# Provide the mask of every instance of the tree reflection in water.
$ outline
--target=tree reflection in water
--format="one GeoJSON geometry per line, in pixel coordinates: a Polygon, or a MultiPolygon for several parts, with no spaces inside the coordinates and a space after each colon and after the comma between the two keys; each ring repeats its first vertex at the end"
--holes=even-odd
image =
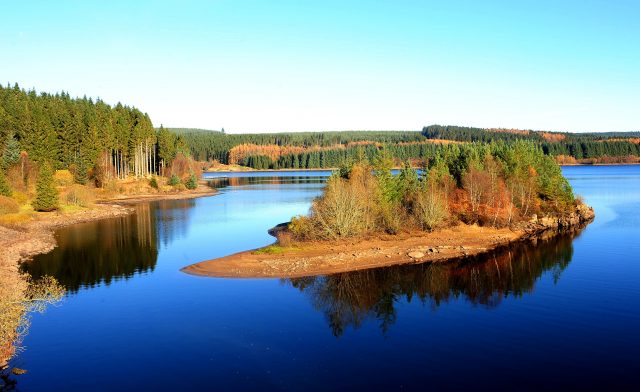
{"type": "Polygon", "coordinates": [[[340,337],[348,326],[357,329],[369,318],[379,320],[382,332],[386,333],[397,318],[395,304],[404,298],[409,302],[416,299],[434,309],[452,299],[464,298],[475,305],[491,308],[498,306],[507,296],[520,297],[533,291],[536,282],[545,272],[551,272],[555,283],[571,261],[573,252],[572,241],[580,232],[576,231],[545,239],[541,238],[527,243],[522,242],[479,256],[466,258],[450,263],[407,265],[322,276],[290,279],[284,280],[309,296],[315,308],[324,313],[334,335],[340,337]]]}
{"type": "Polygon", "coordinates": [[[209,186],[218,189],[222,189],[228,187],[251,186],[260,186],[260,189],[276,188],[283,185],[316,184],[320,184],[324,185],[326,182],[326,176],[319,175],[315,176],[272,176],[265,175],[261,176],[219,177],[208,179],[209,186]]]}
{"type": "Polygon", "coordinates": [[[24,264],[23,269],[35,278],[47,275],[55,277],[69,292],[75,292],[84,287],[92,287],[102,283],[109,284],[114,280],[122,278],[127,279],[138,273],[153,271],[157,261],[159,241],[165,245],[174,239],[185,235],[194,201],[190,200],[174,200],[154,203],[147,203],[136,205],[136,213],[126,217],[103,220],[76,225],[59,230],[56,234],[58,246],[50,253],[36,256],[33,261],[24,264]]]}

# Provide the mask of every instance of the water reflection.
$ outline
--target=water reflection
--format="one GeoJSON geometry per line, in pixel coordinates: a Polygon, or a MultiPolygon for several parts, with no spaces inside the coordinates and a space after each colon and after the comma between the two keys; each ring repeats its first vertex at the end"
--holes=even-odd
{"type": "Polygon", "coordinates": [[[209,179],[209,186],[219,189],[229,187],[260,185],[280,185],[303,184],[315,184],[324,183],[326,180],[326,175],[321,175],[322,173],[317,174],[319,175],[309,176],[292,176],[288,177],[278,176],[258,176],[254,177],[242,176],[218,177],[209,179]]]}
{"type": "Polygon", "coordinates": [[[404,298],[408,302],[417,300],[435,310],[442,304],[454,299],[464,298],[474,305],[490,308],[497,307],[507,296],[520,297],[527,293],[533,292],[536,281],[548,271],[556,283],[570,262],[573,254],[572,240],[580,233],[576,231],[571,233],[525,243],[518,243],[482,256],[467,258],[453,263],[398,266],[324,276],[290,279],[284,280],[309,296],[315,308],[324,313],[334,336],[341,336],[348,327],[356,329],[369,319],[377,320],[383,333],[387,332],[397,319],[396,304],[404,298]]]}
{"type": "Polygon", "coordinates": [[[23,269],[35,278],[47,275],[55,277],[69,292],[77,292],[80,288],[93,287],[102,283],[109,285],[112,281],[122,278],[127,279],[138,273],[152,272],[156,265],[159,243],[166,245],[176,238],[187,235],[190,216],[196,201],[190,200],[173,200],[135,205],[136,212],[130,216],[114,219],[108,219],[81,224],[59,231],[56,235],[58,246],[50,253],[36,256],[33,261],[24,264],[23,269]]]}

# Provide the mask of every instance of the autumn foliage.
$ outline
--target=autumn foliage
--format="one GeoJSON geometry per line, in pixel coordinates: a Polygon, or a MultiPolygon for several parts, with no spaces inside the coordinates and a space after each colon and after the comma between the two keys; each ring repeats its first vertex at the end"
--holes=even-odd
{"type": "Polygon", "coordinates": [[[562,214],[572,209],[575,204],[573,193],[556,162],[532,143],[518,142],[513,145],[491,144],[452,145],[424,164],[424,170],[418,171],[407,165],[396,176],[391,173],[391,159],[382,152],[373,163],[362,161],[336,172],[329,180],[323,194],[313,202],[309,216],[295,217],[289,227],[296,239],[332,239],[359,236],[376,233],[394,234],[403,230],[430,230],[459,221],[497,227],[512,225],[531,218],[534,214],[562,214]]]}

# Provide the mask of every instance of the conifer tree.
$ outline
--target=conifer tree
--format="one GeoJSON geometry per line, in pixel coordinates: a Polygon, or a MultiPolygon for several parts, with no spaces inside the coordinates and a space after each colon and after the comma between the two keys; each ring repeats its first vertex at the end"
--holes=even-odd
{"type": "Polygon", "coordinates": [[[74,174],[74,181],[79,184],[85,185],[87,183],[88,179],[88,174],[87,167],[85,163],[84,159],[81,158],[79,161],[74,174]]]}
{"type": "Polygon", "coordinates": [[[49,163],[41,164],[40,171],[36,185],[36,197],[32,204],[33,210],[47,212],[56,210],[59,206],[58,192],[54,185],[53,176],[53,171],[49,163]]]}
{"type": "Polygon", "coordinates": [[[185,186],[186,188],[191,190],[196,189],[198,185],[197,178],[194,173],[191,173],[188,179],[185,184],[185,186]]]}
{"type": "Polygon", "coordinates": [[[1,167],[0,170],[0,195],[10,197],[12,193],[11,189],[5,176],[4,172],[1,167]]]}

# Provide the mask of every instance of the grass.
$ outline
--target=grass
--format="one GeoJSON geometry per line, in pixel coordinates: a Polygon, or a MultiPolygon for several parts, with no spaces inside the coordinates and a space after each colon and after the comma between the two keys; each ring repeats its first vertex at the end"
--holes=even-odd
{"type": "Polygon", "coordinates": [[[89,209],[88,207],[83,207],[78,205],[70,204],[61,204],[59,210],[60,212],[65,213],[72,213],[82,211],[89,209]]]}
{"type": "Polygon", "coordinates": [[[273,244],[256,250],[252,253],[257,255],[262,254],[281,254],[287,251],[295,250],[299,250],[301,248],[295,247],[284,247],[280,245],[276,244],[273,244]]]}

